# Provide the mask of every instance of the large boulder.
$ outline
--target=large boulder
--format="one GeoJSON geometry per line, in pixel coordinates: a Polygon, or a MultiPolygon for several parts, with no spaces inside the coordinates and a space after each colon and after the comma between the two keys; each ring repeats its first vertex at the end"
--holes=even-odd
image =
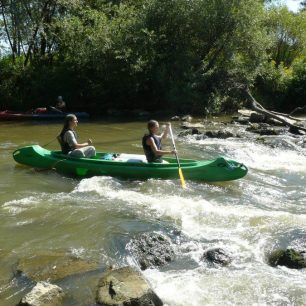
{"type": "Polygon", "coordinates": [[[306,268],[306,252],[301,250],[296,250],[289,248],[285,249],[279,249],[275,250],[269,255],[268,260],[269,264],[273,267],[280,266],[285,266],[292,269],[299,269],[306,268]]]}
{"type": "Polygon", "coordinates": [[[228,255],[224,249],[220,248],[212,248],[205,251],[202,258],[213,264],[224,266],[226,266],[230,264],[232,260],[230,256],[231,255],[228,255]]]}
{"type": "Polygon", "coordinates": [[[171,245],[169,238],[162,234],[158,233],[145,233],[131,240],[127,247],[135,258],[139,264],[141,269],[144,270],[150,267],[158,266],[162,266],[170,262],[174,259],[174,251],[171,245]]]}
{"type": "Polygon", "coordinates": [[[46,282],[40,282],[36,284],[36,286],[29,293],[25,295],[19,303],[18,306],[52,306],[61,305],[61,302],[64,296],[64,293],[62,289],[56,285],[51,284],[46,282]]]}
{"type": "Polygon", "coordinates": [[[164,304],[160,299],[150,287],[144,278],[139,272],[134,269],[130,267],[124,267],[119,269],[106,272],[99,281],[98,288],[96,296],[96,302],[101,305],[108,306],[156,306],[161,306],[164,304]]]}
{"type": "Polygon", "coordinates": [[[35,281],[49,280],[52,281],[58,280],[77,273],[84,273],[90,271],[96,270],[98,267],[98,263],[91,261],[86,260],[60,252],[58,253],[54,253],[42,254],[20,259],[17,265],[17,274],[22,274],[35,281]]]}

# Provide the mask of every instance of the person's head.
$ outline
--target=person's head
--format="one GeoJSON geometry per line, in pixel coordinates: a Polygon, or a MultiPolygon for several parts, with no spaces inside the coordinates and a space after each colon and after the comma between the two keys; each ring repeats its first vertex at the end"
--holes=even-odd
{"type": "Polygon", "coordinates": [[[154,134],[158,132],[159,128],[159,123],[155,120],[150,120],[147,125],[149,132],[154,134]]]}
{"type": "Polygon", "coordinates": [[[58,96],[57,99],[58,102],[62,102],[63,101],[63,97],[62,96],[58,96]]]}
{"type": "Polygon", "coordinates": [[[65,118],[64,128],[72,128],[72,129],[76,127],[78,122],[77,117],[73,114],[68,114],[65,118]]]}

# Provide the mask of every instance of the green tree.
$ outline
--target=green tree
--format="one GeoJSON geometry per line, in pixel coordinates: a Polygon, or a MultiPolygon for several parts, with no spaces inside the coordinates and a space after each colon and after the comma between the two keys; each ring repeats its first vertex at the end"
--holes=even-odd
{"type": "Polygon", "coordinates": [[[306,17],[305,13],[300,13],[296,14],[290,11],[289,11],[287,7],[283,7],[279,8],[275,7],[269,11],[268,24],[269,32],[271,36],[273,42],[272,46],[269,51],[271,59],[275,61],[277,67],[282,63],[286,66],[290,66],[295,58],[306,55],[306,17]]]}

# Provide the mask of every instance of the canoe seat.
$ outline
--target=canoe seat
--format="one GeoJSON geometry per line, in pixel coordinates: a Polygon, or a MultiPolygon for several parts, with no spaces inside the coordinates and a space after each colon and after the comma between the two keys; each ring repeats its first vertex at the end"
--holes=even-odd
{"type": "MultiPolygon", "coordinates": [[[[142,163],[148,163],[148,162],[145,155],[137,154],[128,154],[122,153],[124,154],[121,154],[113,160],[116,161],[125,162],[142,163]]],[[[164,160],[163,160],[162,164],[168,164],[168,162],[164,160]]]]}
{"type": "Polygon", "coordinates": [[[147,163],[147,159],[146,159],[145,155],[137,154],[128,154],[122,153],[124,154],[121,154],[113,160],[115,161],[126,162],[147,163]]]}

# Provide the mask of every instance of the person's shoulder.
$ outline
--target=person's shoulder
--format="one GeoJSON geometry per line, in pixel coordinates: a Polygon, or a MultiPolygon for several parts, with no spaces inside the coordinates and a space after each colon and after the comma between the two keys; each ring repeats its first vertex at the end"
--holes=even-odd
{"type": "Polygon", "coordinates": [[[64,133],[64,137],[70,137],[70,138],[75,136],[74,132],[70,130],[68,130],[64,133]]]}

